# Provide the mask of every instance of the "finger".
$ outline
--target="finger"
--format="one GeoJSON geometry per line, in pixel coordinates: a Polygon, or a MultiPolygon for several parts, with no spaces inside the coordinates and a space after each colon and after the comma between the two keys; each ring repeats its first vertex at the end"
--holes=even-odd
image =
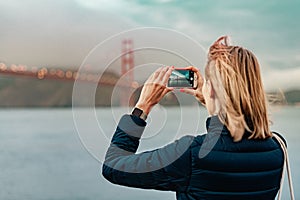
{"type": "Polygon", "coordinates": [[[172,67],[169,67],[164,76],[162,80],[162,84],[165,85],[167,85],[169,79],[171,75],[173,70],[174,70],[174,69],[173,65],[172,67]]]}
{"type": "Polygon", "coordinates": [[[196,96],[196,90],[189,88],[182,88],[178,91],[191,95],[196,96]]]}
{"type": "Polygon", "coordinates": [[[154,73],[152,73],[145,82],[144,85],[145,85],[151,82],[152,78],[153,80],[154,73]]]}
{"type": "Polygon", "coordinates": [[[202,77],[202,76],[199,69],[193,66],[190,66],[186,67],[186,69],[194,71],[197,75],[197,76],[202,77]]]}
{"type": "Polygon", "coordinates": [[[162,68],[162,71],[161,69],[159,76],[158,74],[157,80],[158,82],[162,81],[164,76],[168,70],[169,68],[169,66],[165,66],[167,67],[162,68]]]}
{"type": "Polygon", "coordinates": [[[198,89],[200,87],[201,88],[203,84],[204,80],[202,74],[201,74],[199,69],[193,66],[189,66],[186,68],[195,72],[198,80],[196,81],[198,82],[197,87],[198,89]]]}
{"type": "Polygon", "coordinates": [[[189,66],[184,69],[186,69],[194,71],[195,72],[200,70],[197,68],[198,67],[193,66],[189,66]]]}
{"type": "Polygon", "coordinates": [[[198,80],[203,80],[202,74],[201,74],[199,70],[197,71],[193,71],[196,73],[198,80]]]}
{"type": "Polygon", "coordinates": [[[153,80],[155,80],[160,76],[161,72],[164,68],[163,66],[161,67],[160,67],[155,71],[153,76],[153,80]]]}
{"type": "Polygon", "coordinates": [[[153,72],[145,82],[145,84],[153,82],[152,80],[154,79],[155,73],[157,71],[153,72]]]}
{"type": "Polygon", "coordinates": [[[174,90],[174,88],[172,88],[166,87],[164,91],[162,92],[162,96],[163,96],[170,92],[174,90]]]}
{"type": "Polygon", "coordinates": [[[154,79],[157,79],[158,75],[159,77],[160,72],[163,68],[164,67],[160,67],[154,71],[146,81],[145,83],[152,83],[156,80],[154,79]]]}

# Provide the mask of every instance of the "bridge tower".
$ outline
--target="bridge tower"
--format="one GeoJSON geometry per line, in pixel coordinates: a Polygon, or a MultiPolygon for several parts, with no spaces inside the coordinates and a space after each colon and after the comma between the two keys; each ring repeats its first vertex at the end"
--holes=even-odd
{"type": "Polygon", "coordinates": [[[133,70],[134,66],[133,44],[133,41],[130,39],[124,39],[122,42],[122,48],[121,67],[121,76],[124,81],[129,85],[129,87],[123,88],[120,92],[120,105],[123,106],[133,106],[131,105],[135,102],[132,102],[132,98],[129,96],[133,94],[133,89],[131,85],[134,81],[134,74],[133,70]]]}

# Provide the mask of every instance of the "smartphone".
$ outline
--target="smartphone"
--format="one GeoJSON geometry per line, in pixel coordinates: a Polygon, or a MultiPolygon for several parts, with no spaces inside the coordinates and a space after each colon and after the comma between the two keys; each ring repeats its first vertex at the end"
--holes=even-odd
{"type": "Polygon", "coordinates": [[[189,88],[196,88],[197,86],[197,77],[195,72],[194,74],[194,71],[183,68],[175,68],[169,78],[167,86],[169,87],[180,88],[188,87],[189,88]]]}

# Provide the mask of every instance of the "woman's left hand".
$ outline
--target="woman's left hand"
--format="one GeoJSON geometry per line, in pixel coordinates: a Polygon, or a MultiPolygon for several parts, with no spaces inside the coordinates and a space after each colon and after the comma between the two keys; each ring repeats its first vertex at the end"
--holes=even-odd
{"type": "Polygon", "coordinates": [[[171,67],[167,66],[168,67],[162,67],[156,70],[147,80],[144,85],[142,90],[138,101],[135,107],[139,108],[139,109],[143,110],[144,113],[148,115],[153,106],[157,104],[167,93],[173,90],[173,88],[171,88],[167,87],[167,83],[170,76],[174,68],[175,67],[171,67]]]}
{"type": "Polygon", "coordinates": [[[205,100],[202,92],[202,88],[204,83],[204,80],[198,68],[197,68],[193,66],[188,66],[190,67],[185,68],[194,71],[196,73],[198,82],[197,83],[197,88],[181,88],[180,91],[194,96],[202,105],[205,105],[205,100]]]}

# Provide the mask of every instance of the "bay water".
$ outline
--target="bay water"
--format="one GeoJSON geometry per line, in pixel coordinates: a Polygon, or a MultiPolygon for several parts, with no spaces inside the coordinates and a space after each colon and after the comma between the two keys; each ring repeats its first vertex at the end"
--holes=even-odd
{"type": "MultiPolygon", "coordinates": [[[[101,174],[101,164],[110,139],[122,114],[130,112],[130,108],[113,107],[115,108],[99,108],[93,109],[85,108],[35,109],[0,109],[0,199],[7,200],[98,200],[115,200],[119,199],[126,200],[139,199],[148,200],[157,199],[170,200],[175,199],[175,193],[150,190],[145,190],[114,185],[105,180],[101,174]]],[[[157,106],[149,116],[148,123],[139,148],[139,152],[163,146],[186,134],[195,135],[205,133],[205,122],[207,115],[206,110],[197,106],[185,107],[165,107],[157,106]]],[[[300,185],[300,107],[272,107],[272,130],[277,131],[287,139],[296,199],[299,195],[300,185]]],[[[288,199],[287,181],[284,182],[283,199],[288,199]]]]}

